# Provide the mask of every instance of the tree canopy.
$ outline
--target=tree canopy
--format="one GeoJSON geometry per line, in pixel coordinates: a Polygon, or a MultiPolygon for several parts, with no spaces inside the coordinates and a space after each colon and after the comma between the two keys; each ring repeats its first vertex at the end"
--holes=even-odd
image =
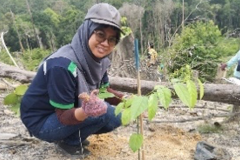
{"type": "Polygon", "coordinates": [[[11,52],[19,52],[23,53],[29,50],[41,48],[40,49],[53,51],[62,46],[70,42],[76,31],[83,21],[89,7],[96,3],[105,2],[112,4],[119,10],[123,17],[123,28],[130,27],[133,33],[140,41],[141,55],[145,57],[147,45],[152,41],[156,49],[163,59],[170,59],[176,63],[172,66],[168,67],[171,72],[179,68],[179,64],[183,64],[187,63],[193,68],[201,71],[208,70],[207,72],[212,72],[211,68],[213,69],[217,62],[221,61],[221,56],[228,56],[235,53],[239,47],[239,41],[235,40],[239,38],[240,18],[238,14],[240,11],[240,0],[158,0],[71,0],[12,0],[0,0],[0,32],[7,32],[4,36],[5,42],[11,52]],[[207,63],[206,58],[209,61],[210,69],[198,64],[207,63]]]}

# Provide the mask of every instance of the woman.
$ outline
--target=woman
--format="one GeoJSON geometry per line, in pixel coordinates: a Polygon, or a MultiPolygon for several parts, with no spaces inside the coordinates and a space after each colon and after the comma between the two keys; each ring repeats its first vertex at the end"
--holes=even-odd
{"type": "Polygon", "coordinates": [[[240,79],[240,50],[234,55],[236,56],[234,56],[226,63],[221,64],[221,69],[224,71],[227,67],[228,69],[230,68],[234,65],[236,65],[236,66],[234,70],[233,76],[238,79],[240,79]]]}
{"type": "MultiPolygon", "coordinates": [[[[94,94],[101,85],[108,87],[108,83],[107,70],[110,65],[110,61],[107,57],[113,50],[119,41],[120,37],[120,21],[121,17],[117,9],[106,3],[100,3],[94,5],[89,9],[84,21],[73,38],[71,43],[62,47],[43,61],[34,79],[23,97],[21,104],[21,117],[22,121],[30,133],[40,139],[49,142],[55,142],[60,149],[72,155],[79,155],[83,154],[82,142],[86,142],[87,137],[93,134],[99,134],[109,132],[113,130],[121,125],[120,115],[116,117],[114,114],[114,108],[110,104],[98,99],[94,94]],[[89,101],[84,101],[77,97],[84,92],[92,95],[89,101]]],[[[116,92],[110,88],[107,90],[111,91],[121,98],[123,95],[116,92]]],[[[86,148],[83,153],[87,153],[86,148]]]]}

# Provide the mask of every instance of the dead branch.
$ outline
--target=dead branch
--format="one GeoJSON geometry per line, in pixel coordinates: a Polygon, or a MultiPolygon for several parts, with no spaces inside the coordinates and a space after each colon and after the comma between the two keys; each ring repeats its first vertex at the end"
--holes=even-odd
{"type": "Polygon", "coordinates": [[[235,112],[237,113],[226,113],[215,115],[211,115],[199,117],[195,118],[185,119],[173,121],[156,120],[150,121],[148,122],[153,123],[184,123],[194,121],[207,120],[215,118],[224,117],[230,117],[238,115],[240,115],[240,112],[235,112]]]}
{"type": "MultiPolygon", "coordinates": [[[[213,110],[225,112],[229,112],[230,110],[225,109],[221,109],[212,107],[205,107],[205,105],[197,105],[193,108],[196,109],[204,109],[205,111],[205,109],[209,110],[213,110]]],[[[189,107],[188,106],[184,106],[183,104],[179,105],[170,105],[168,109],[175,108],[189,109],[189,107]]],[[[164,106],[160,105],[159,104],[159,108],[164,109],[164,106]]]]}

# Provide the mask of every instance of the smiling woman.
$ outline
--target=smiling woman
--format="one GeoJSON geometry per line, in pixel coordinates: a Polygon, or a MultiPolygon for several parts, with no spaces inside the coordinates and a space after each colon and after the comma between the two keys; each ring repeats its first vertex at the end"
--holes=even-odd
{"type": "Polygon", "coordinates": [[[111,53],[118,42],[120,37],[120,32],[115,29],[112,27],[106,26],[106,28],[104,24],[104,26],[100,26],[103,28],[97,28],[93,33],[89,40],[89,46],[91,50],[95,57],[99,58],[103,58],[111,53]]]}
{"type": "Polygon", "coordinates": [[[111,5],[106,3],[97,3],[89,9],[84,21],[77,31],[73,38],[71,43],[64,46],[43,60],[39,67],[39,69],[31,84],[22,99],[20,108],[21,112],[21,119],[28,130],[30,134],[44,141],[50,142],[54,142],[58,148],[65,153],[73,155],[85,155],[90,154],[88,150],[82,146],[90,144],[86,139],[93,134],[100,134],[112,131],[121,125],[121,115],[115,116],[114,112],[115,108],[111,105],[121,101],[123,94],[109,88],[109,83],[107,70],[110,65],[110,61],[108,57],[112,52],[114,48],[119,42],[121,29],[120,22],[121,16],[117,9],[111,5]],[[95,94],[99,88],[104,88],[116,96],[114,103],[106,100],[100,100],[95,94]],[[77,96],[83,93],[90,96],[90,101],[85,101],[77,96]]]}

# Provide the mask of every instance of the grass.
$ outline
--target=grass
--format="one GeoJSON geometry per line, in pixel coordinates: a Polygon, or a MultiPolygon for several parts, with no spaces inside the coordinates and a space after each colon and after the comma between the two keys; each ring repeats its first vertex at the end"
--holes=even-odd
{"type": "Polygon", "coordinates": [[[218,123],[214,123],[216,124],[204,124],[197,126],[197,128],[198,132],[202,134],[217,133],[221,133],[222,129],[223,131],[223,126],[222,126],[218,123]]]}

